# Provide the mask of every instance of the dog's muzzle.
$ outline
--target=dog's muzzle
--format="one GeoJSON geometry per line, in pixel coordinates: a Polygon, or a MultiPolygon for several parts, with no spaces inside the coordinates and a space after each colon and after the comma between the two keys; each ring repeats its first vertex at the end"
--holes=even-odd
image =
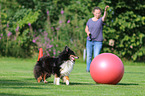
{"type": "Polygon", "coordinates": [[[70,60],[76,61],[75,60],[75,59],[79,59],[79,57],[74,55],[70,55],[70,60]]]}

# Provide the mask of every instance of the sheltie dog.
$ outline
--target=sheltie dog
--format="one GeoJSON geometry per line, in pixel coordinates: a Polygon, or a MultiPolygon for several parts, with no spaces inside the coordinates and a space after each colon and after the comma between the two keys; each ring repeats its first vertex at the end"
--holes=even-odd
{"type": "Polygon", "coordinates": [[[66,82],[67,85],[69,85],[69,77],[68,77],[73,67],[75,60],[76,57],[78,59],[79,57],[75,55],[75,54],[69,47],[65,46],[64,50],[61,52],[59,56],[55,58],[53,57],[48,56],[44,56],[39,59],[39,61],[37,61],[35,66],[34,69],[34,76],[36,79],[38,83],[42,81],[44,81],[44,83],[47,83],[46,79],[52,75],[50,74],[54,74],[55,78],[54,79],[54,84],[59,85],[60,85],[60,79],[61,77],[63,81],[66,82]]]}
{"type": "MultiPolygon", "coordinates": [[[[60,69],[61,79],[64,80],[62,81],[66,83],[66,85],[69,85],[69,75],[71,72],[75,63],[75,59],[74,58],[70,58],[72,59],[65,61],[60,67],[62,68],[60,69]]],[[[77,58],[78,58],[78,57],[77,56],[77,58]]]]}

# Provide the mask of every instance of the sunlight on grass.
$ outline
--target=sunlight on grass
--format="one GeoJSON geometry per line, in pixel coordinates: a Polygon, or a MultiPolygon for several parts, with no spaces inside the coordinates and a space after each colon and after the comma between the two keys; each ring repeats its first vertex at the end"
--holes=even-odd
{"type": "Polygon", "coordinates": [[[33,68],[37,60],[33,59],[26,59],[6,58],[1,58],[0,61],[0,95],[5,96],[12,96],[10,95],[17,96],[26,96],[24,95],[33,96],[49,96],[47,95],[54,96],[98,96],[106,95],[117,96],[123,95],[126,96],[133,96],[137,95],[140,96],[144,96],[145,94],[144,90],[145,88],[145,79],[144,81],[145,73],[145,67],[144,63],[136,63],[131,65],[131,62],[127,61],[128,62],[124,62],[125,68],[125,72],[123,77],[121,81],[116,85],[96,84],[92,79],[89,73],[86,73],[86,65],[84,62],[76,61],[76,63],[72,72],[70,75],[70,85],[68,86],[64,84],[61,80],[61,85],[58,86],[53,84],[53,82],[54,76],[50,76],[52,77],[47,79],[48,83],[46,84],[42,83],[37,83],[33,75],[33,68]]]}

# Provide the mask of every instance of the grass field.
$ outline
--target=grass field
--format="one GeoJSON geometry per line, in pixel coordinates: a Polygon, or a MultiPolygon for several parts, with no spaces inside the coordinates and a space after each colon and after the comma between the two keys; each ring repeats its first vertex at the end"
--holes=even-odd
{"type": "Polygon", "coordinates": [[[145,63],[137,63],[126,61],[124,61],[125,68],[125,72],[123,77],[121,81],[116,85],[114,85],[96,84],[92,79],[89,73],[86,73],[86,65],[84,62],[76,61],[76,63],[72,72],[70,76],[70,85],[68,85],[68,86],[63,83],[60,84],[62,85],[53,85],[53,75],[51,78],[47,79],[48,83],[46,84],[42,83],[37,83],[33,75],[33,68],[38,58],[34,59],[22,59],[10,58],[0,57],[0,96],[26,96],[24,95],[31,96],[102,96],[106,95],[113,96],[145,96],[145,63]]]}

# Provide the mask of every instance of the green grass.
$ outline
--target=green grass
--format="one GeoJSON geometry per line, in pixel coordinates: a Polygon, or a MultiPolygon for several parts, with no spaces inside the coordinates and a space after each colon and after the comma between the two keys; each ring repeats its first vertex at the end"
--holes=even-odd
{"type": "Polygon", "coordinates": [[[80,62],[77,60],[73,70],[70,76],[70,85],[68,85],[68,86],[63,83],[60,84],[62,85],[53,85],[53,75],[52,77],[47,79],[48,83],[46,84],[42,83],[37,83],[33,75],[33,68],[38,58],[34,59],[23,59],[9,58],[1,57],[0,60],[0,95],[3,96],[12,96],[10,95],[17,96],[26,96],[24,95],[31,96],[101,96],[105,95],[114,96],[145,96],[145,63],[136,63],[128,61],[124,61],[125,68],[125,72],[123,77],[121,81],[116,85],[114,85],[96,84],[92,79],[89,73],[85,73],[86,65],[84,62],[80,62]]]}

